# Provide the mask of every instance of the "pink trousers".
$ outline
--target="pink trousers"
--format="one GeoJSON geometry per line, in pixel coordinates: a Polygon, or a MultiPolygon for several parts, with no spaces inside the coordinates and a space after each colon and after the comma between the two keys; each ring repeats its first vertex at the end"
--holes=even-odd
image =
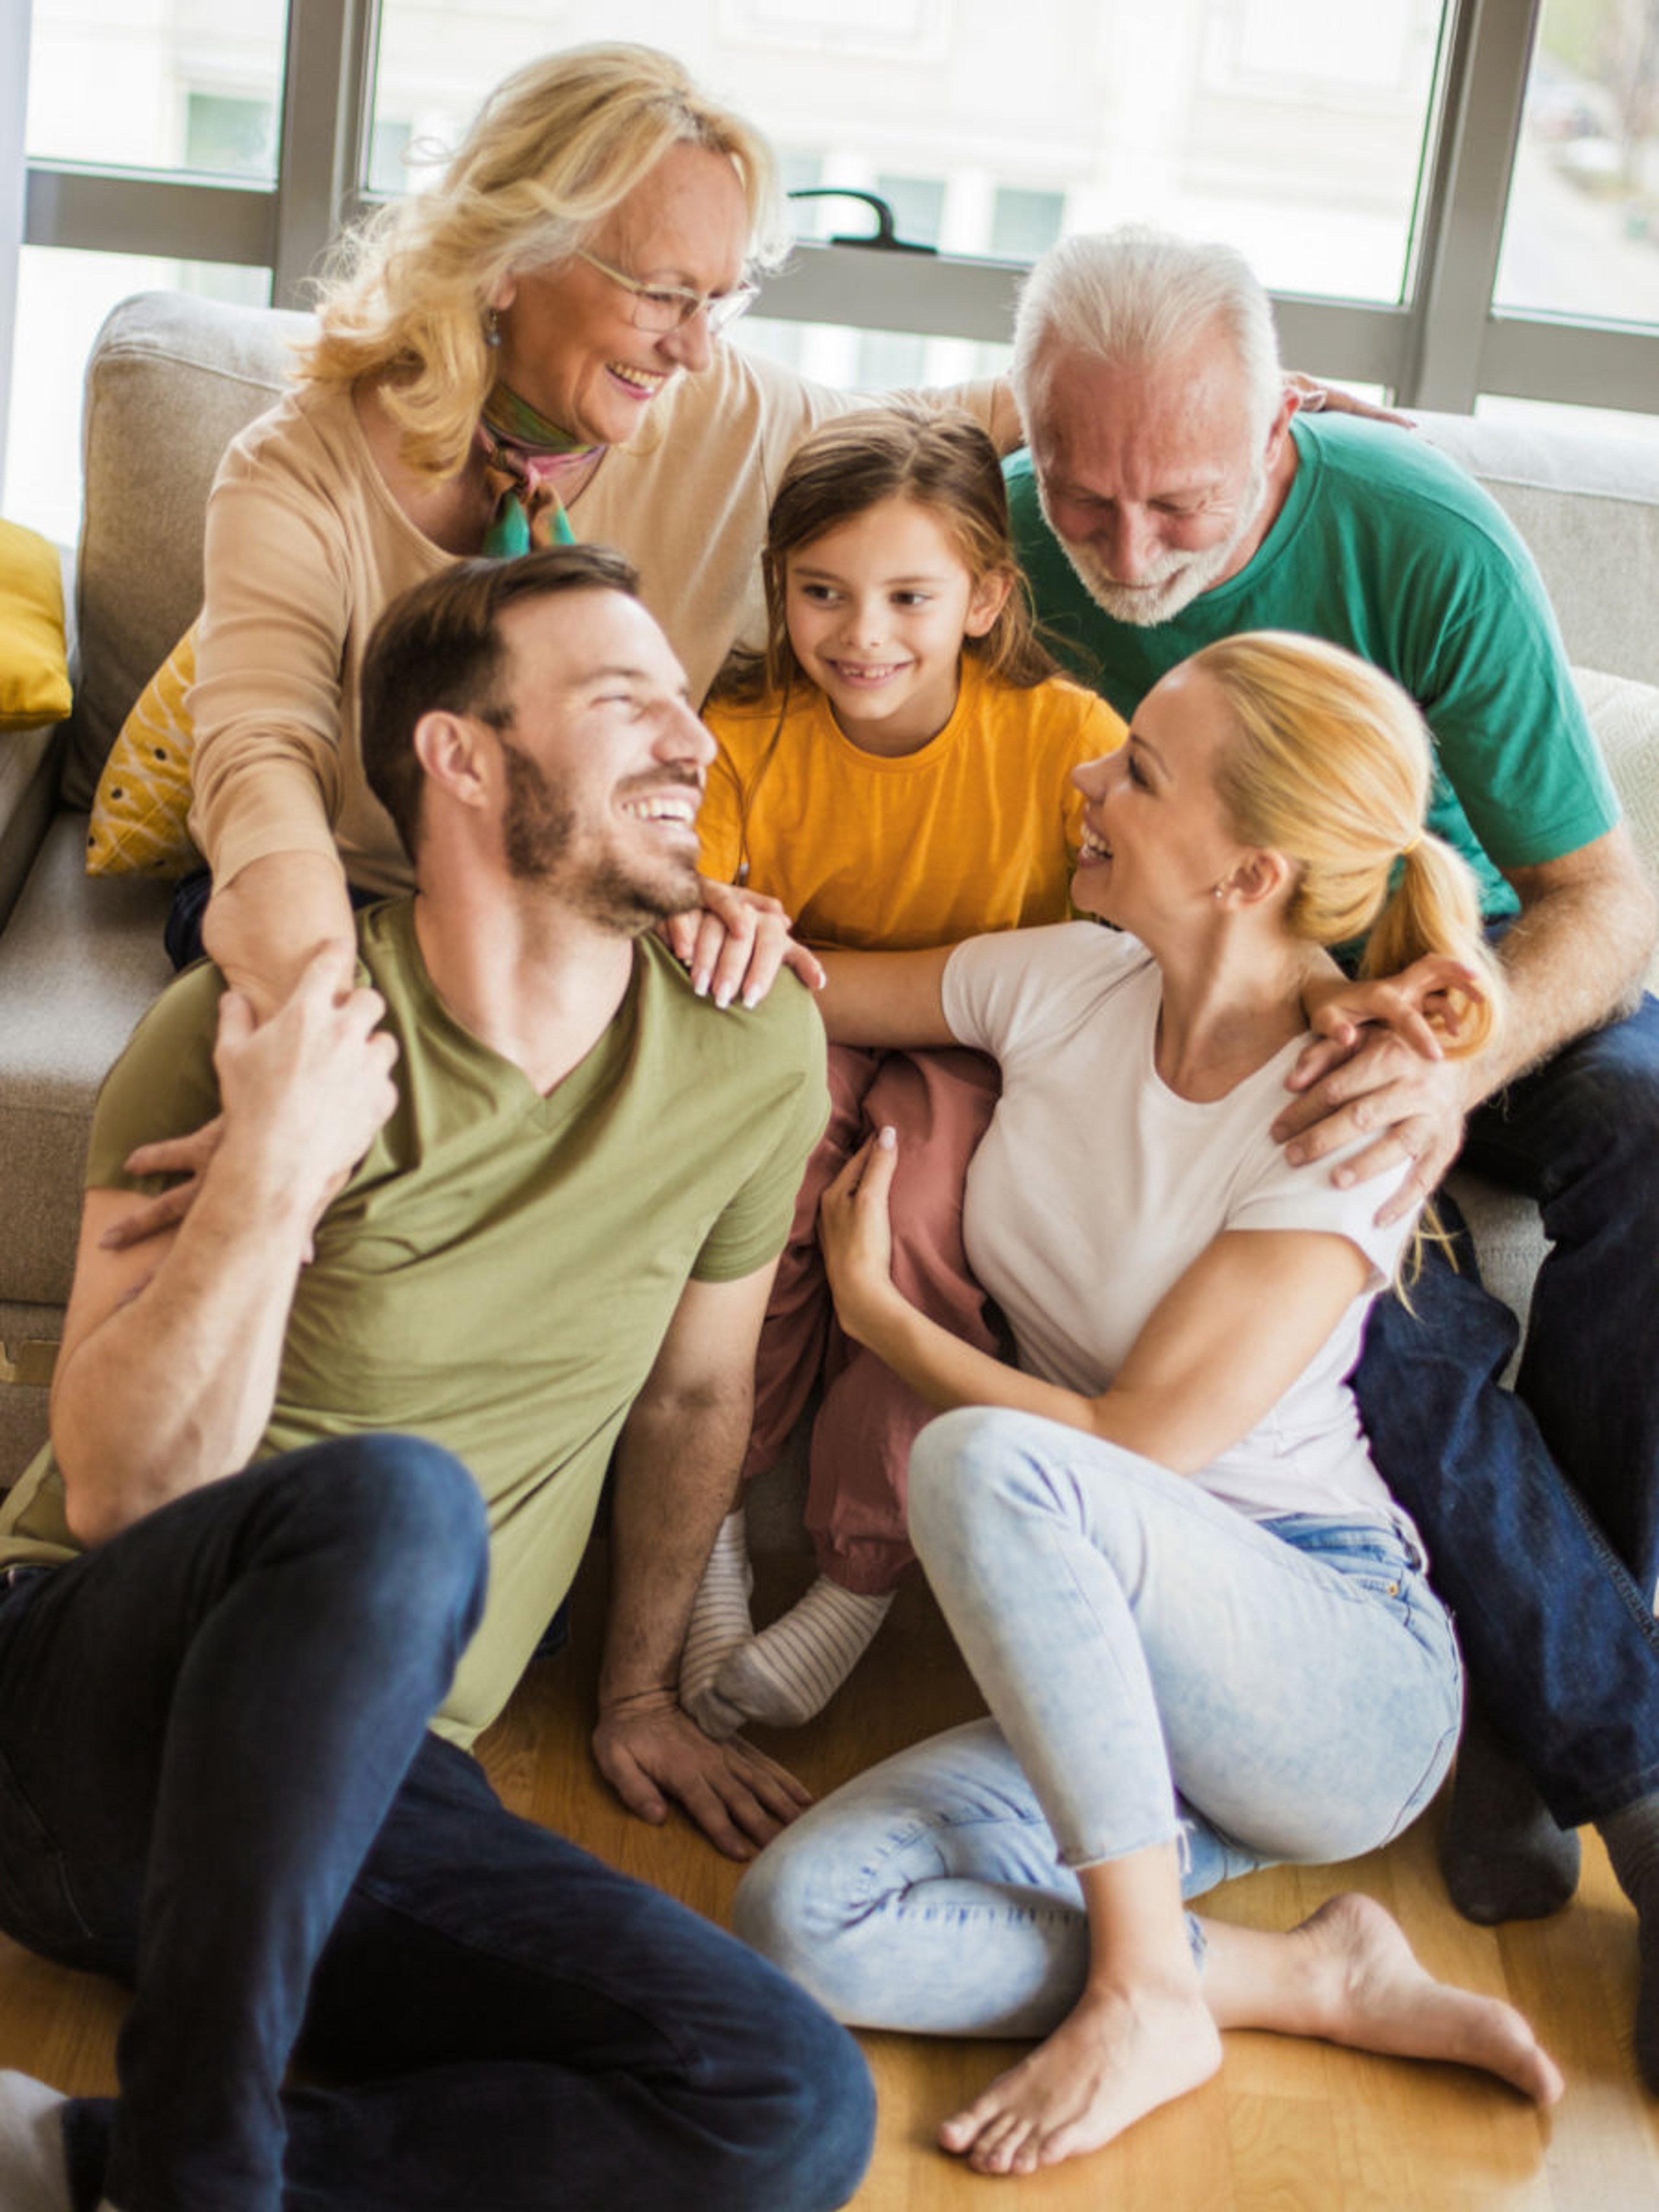
{"type": "Polygon", "coordinates": [[[893,1278],[912,1304],[961,1339],[988,1352],[999,1348],[982,1293],[969,1274],[962,1243],[963,1192],[967,1168],[994,1110],[1000,1083],[993,1060],[960,1047],[906,1054],[832,1045],[829,1053],[830,1125],[808,1164],[757,1353],[755,1425],[743,1472],[747,1479],[774,1464],[820,1376],[823,1392],[811,1434],[806,1520],[822,1571],[845,1588],[865,1595],[889,1591],[914,1556],[906,1536],[906,1481],[910,1444],[933,1411],[872,1353],[845,1337],[836,1321],[816,1231],[822,1192],[868,1136],[886,1123],[896,1129],[899,1152],[892,1191],[893,1278]]]}

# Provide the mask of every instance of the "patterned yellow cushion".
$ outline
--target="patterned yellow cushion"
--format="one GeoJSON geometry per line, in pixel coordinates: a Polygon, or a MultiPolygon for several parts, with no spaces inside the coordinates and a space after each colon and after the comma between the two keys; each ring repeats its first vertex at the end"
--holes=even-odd
{"type": "Polygon", "coordinates": [[[70,695],[65,646],[64,599],[58,556],[46,539],[20,525],[0,521],[0,730],[24,730],[59,720],[70,712],[70,695]]]}
{"type": "Polygon", "coordinates": [[[201,858],[187,831],[193,732],[185,708],[186,694],[195,678],[196,625],[191,625],[128,715],[106,761],[93,799],[86,869],[94,876],[134,873],[179,878],[201,865],[201,858]]]}

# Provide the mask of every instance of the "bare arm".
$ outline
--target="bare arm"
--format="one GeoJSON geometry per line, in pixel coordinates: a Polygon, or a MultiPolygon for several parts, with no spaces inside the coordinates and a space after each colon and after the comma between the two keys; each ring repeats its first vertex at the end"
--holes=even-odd
{"type": "Polygon", "coordinates": [[[232,986],[246,995],[260,1021],[290,995],[308,963],[326,945],[352,956],[356,941],[352,913],[341,864],[312,850],[271,854],[251,862],[226,884],[216,884],[204,920],[204,945],[232,986]]]}
{"type": "Polygon", "coordinates": [[[256,1447],[274,1398],[289,1308],[316,1218],[396,1102],[390,1075],[396,1045],[373,1030],[383,1009],[375,993],[343,988],[341,965],[327,957],[313,963],[288,1003],[257,1030],[247,1001],[234,992],[222,1000],[216,1060],[224,1103],[224,1131],[186,1221],[137,1249],[112,1249],[105,1234],[131,1196],[109,1188],[89,1192],[52,1402],[52,1441],[64,1476],[70,1524],[84,1541],[98,1543],[171,1499],[240,1468],[256,1447]]]}
{"type": "Polygon", "coordinates": [[[1317,1231],[1231,1231],[1218,1236],[1164,1297],[1147,1320],[1111,1387],[1093,1397],[1023,1373],[968,1346],[912,1307],[892,1284],[887,1202],[896,1152],[878,1143],[860,1153],[824,1196],[819,1231],[842,1326],[940,1410],[963,1404],[1000,1406],[1042,1415],[1114,1442],[1181,1474],[1204,1467],[1255,1427],[1302,1372],[1370,1277],[1370,1261],[1346,1237],[1317,1231]]]}
{"type": "Polygon", "coordinates": [[[1290,1079],[1300,1094],[1279,1115],[1273,1130],[1293,1161],[1316,1161],[1369,1132],[1376,1141],[1336,1171],[1343,1182],[1364,1181],[1410,1156],[1415,1165],[1377,1217],[1395,1220],[1435,1188],[1456,1154],[1465,1116],[1473,1108],[1583,1033],[1618,1018],[1633,1003],[1653,947],[1659,915],[1625,830],[1620,826],[1576,852],[1536,866],[1508,872],[1522,908],[1497,950],[1510,994],[1504,1024],[1491,1046],[1478,1054],[1433,1062],[1419,1058],[1391,1036],[1368,1035],[1348,1058],[1324,1042],[1310,1048],[1290,1079]]]}
{"type": "Polygon", "coordinates": [[[826,981],[817,1002],[831,1042],[909,1048],[947,1045],[957,1042],[944,1017],[941,988],[951,947],[902,952],[824,951],[822,956],[826,981]]]}
{"type": "Polygon", "coordinates": [[[601,1770],[629,1808],[653,1823],[666,1818],[665,1797],[674,1797],[728,1856],[748,1858],[810,1800],[787,1772],[738,1741],[715,1745],[679,1708],[678,1666],[691,1604],[720,1522],[731,1507],[751,1421],[754,1358],[775,1267],[769,1266],[735,1282],[688,1284],[646,1386],[635,1402],[617,1445],[615,1464],[613,1585],[593,1747],[601,1770]]]}

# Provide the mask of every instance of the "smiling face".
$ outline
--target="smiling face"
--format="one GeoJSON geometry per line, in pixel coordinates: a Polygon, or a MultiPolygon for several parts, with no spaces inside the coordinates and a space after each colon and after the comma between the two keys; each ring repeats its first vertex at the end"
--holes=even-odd
{"type": "MultiPolygon", "coordinates": [[[[640,431],[657,396],[675,376],[707,368],[714,348],[702,313],[668,332],[641,330],[633,320],[634,299],[625,288],[588,263],[574,258],[551,266],[520,271],[498,293],[499,375],[511,388],[548,419],[576,438],[599,444],[623,444],[640,431]]],[[[708,294],[729,292],[741,284],[750,225],[743,189],[729,157],[704,146],[676,144],[602,222],[587,244],[597,257],[639,281],[708,294]]]]}
{"type": "Polygon", "coordinates": [[[510,659],[501,691],[512,719],[499,736],[503,763],[501,843],[508,872],[519,883],[551,887],[562,902],[603,927],[629,936],[697,902],[696,818],[714,742],[689,705],[684,674],[655,622],[638,602],[617,591],[583,590],[520,602],[501,615],[499,632],[510,659]]]}
{"type": "Polygon", "coordinates": [[[1185,927],[1216,909],[1215,886],[1225,884],[1248,854],[1225,817],[1215,781],[1218,766],[1235,738],[1231,710],[1217,683],[1185,664],[1163,678],[1146,696],[1133,716],[1127,744],[1115,753],[1074,770],[1073,780],[1086,799],[1082,848],[1071,888],[1078,910],[1111,921],[1157,947],[1172,927],[1185,927]]]}
{"type": "Polygon", "coordinates": [[[975,580],[946,526],[930,509],[901,495],[882,501],[791,552],[785,560],[785,617],[792,646],[805,676],[825,694],[842,732],[865,751],[893,757],[917,750],[945,726],[956,704],[963,638],[986,635],[1007,597],[1011,579],[997,574],[975,580]]]}
{"type": "Polygon", "coordinates": [[[1144,626],[1168,621],[1203,592],[1240,572],[1256,551],[1281,507],[1297,463],[1288,427],[1294,404],[1285,400],[1264,437],[1228,337],[1215,331],[1180,359],[1134,367],[1115,365],[1074,351],[1058,355],[1044,373],[1032,413],[1030,443],[1043,512],[1088,592],[1114,619],[1144,626]]]}

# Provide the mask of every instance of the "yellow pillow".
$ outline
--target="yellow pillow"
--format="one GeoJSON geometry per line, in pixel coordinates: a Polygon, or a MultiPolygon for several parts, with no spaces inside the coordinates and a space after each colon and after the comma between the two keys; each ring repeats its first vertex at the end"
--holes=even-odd
{"type": "Polygon", "coordinates": [[[43,537],[18,525],[0,521],[0,731],[22,730],[62,720],[70,711],[71,695],[68,670],[61,573],[58,552],[43,537]]]}
{"type": "Polygon", "coordinates": [[[185,702],[196,672],[196,624],[191,625],[128,715],[106,760],[93,799],[86,868],[94,876],[134,873],[179,878],[201,865],[201,857],[189,835],[187,821],[191,793],[191,763],[195,737],[185,702]]]}

